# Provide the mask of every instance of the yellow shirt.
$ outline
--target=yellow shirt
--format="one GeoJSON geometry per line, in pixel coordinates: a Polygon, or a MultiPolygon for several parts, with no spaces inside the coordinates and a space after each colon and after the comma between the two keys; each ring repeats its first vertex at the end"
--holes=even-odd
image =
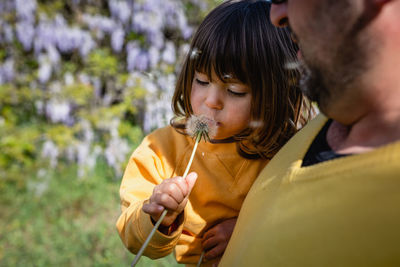
{"type": "MultiPolygon", "coordinates": [[[[223,220],[238,216],[243,201],[250,187],[257,176],[267,162],[266,160],[250,160],[240,157],[236,150],[236,143],[217,144],[201,141],[196,152],[190,171],[197,171],[198,179],[189,197],[189,201],[184,212],[184,220],[180,227],[169,236],[156,232],[144,254],[151,258],[159,258],[171,253],[174,249],[177,261],[183,263],[197,263],[201,253],[201,240],[205,231],[223,220]]],[[[151,196],[154,186],[160,183],[165,179],[182,175],[189,160],[195,141],[190,137],[177,133],[172,127],[168,126],[154,132],[147,136],[133,154],[130,159],[122,180],[120,191],[122,213],[117,222],[117,229],[125,246],[133,253],[137,253],[153,226],[149,215],[142,212],[142,205],[151,196]]]]}
{"type": "Polygon", "coordinates": [[[281,149],[257,178],[243,204],[234,232],[219,266],[274,266],[400,266],[400,142],[393,143],[363,154],[347,156],[301,168],[303,158],[314,138],[327,120],[321,115],[312,121],[296,135],[281,149]]]}

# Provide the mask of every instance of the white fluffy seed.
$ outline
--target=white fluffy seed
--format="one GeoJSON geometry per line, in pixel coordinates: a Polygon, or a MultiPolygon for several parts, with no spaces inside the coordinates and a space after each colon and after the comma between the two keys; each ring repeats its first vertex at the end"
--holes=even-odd
{"type": "Polygon", "coordinates": [[[202,138],[207,139],[212,139],[215,137],[217,130],[217,123],[213,120],[203,115],[192,115],[188,120],[186,126],[186,130],[188,134],[195,138],[196,138],[199,133],[202,135],[202,138]]]}

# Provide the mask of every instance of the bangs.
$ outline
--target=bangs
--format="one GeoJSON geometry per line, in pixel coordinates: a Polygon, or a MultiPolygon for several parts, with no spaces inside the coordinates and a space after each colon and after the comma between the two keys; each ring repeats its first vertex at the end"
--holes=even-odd
{"type": "Polygon", "coordinates": [[[203,27],[203,30],[208,30],[207,34],[198,33],[198,38],[193,40],[191,58],[193,68],[197,71],[204,73],[211,79],[213,70],[219,80],[224,81],[235,79],[245,84],[249,84],[249,78],[245,70],[246,68],[247,56],[245,52],[246,48],[246,42],[244,32],[244,27],[238,27],[238,25],[243,25],[242,21],[241,14],[234,14],[234,12],[239,12],[239,10],[234,10],[232,13],[225,16],[225,21],[221,20],[215,21],[213,25],[208,25],[211,27],[203,27]]]}
{"type": "MultiPolygon", "coordinates": [[[[201,52],[199,57],[194,63],[194,69],[199,72],[206,74],[211,81],[212,76],[212,72],[214,72],[218,79],[225,82],[232,79],[236,79],[245,84],[248,84],[248,78],[244,70],[243,60],[241,61],[241,57],[236,53],[230,53],[229,50],[217,51],[221,49],[211,49],[211,51],[204,50],[200,50],[201,52]]],[[[228,49],[236,50],[238,48],[233,45],[229,45],[232,46],[228,49]]]]}

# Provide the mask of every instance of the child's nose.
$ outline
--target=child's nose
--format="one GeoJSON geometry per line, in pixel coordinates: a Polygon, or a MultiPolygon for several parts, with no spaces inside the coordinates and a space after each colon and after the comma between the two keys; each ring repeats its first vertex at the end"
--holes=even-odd
{"type": "Polygon", "coordinates": [[[209,108],[214,109],[221,110],[223,107],[223,103],[222,98],[218,89],[219,88],[211,87],[208,91],[205,103],[209,108]]]}

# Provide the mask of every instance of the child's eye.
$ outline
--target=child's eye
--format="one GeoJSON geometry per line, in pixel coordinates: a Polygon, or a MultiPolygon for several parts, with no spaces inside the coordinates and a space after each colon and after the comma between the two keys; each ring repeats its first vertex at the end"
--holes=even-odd
{"type": "Polygon", "coordinates": [[[204,81],[200,80],[197,78],[195,79],[196,83],[198,83],[200,85],[205,86],[209,84],[209,82],[208,81],[204,81]]]}
{"type": "Polygon", "coordinates": [[[246,92],[236,92],[230,89],[228,89],[228,93],[234,96],[239,97],[243,97],[248,93],[246,92]]]}

